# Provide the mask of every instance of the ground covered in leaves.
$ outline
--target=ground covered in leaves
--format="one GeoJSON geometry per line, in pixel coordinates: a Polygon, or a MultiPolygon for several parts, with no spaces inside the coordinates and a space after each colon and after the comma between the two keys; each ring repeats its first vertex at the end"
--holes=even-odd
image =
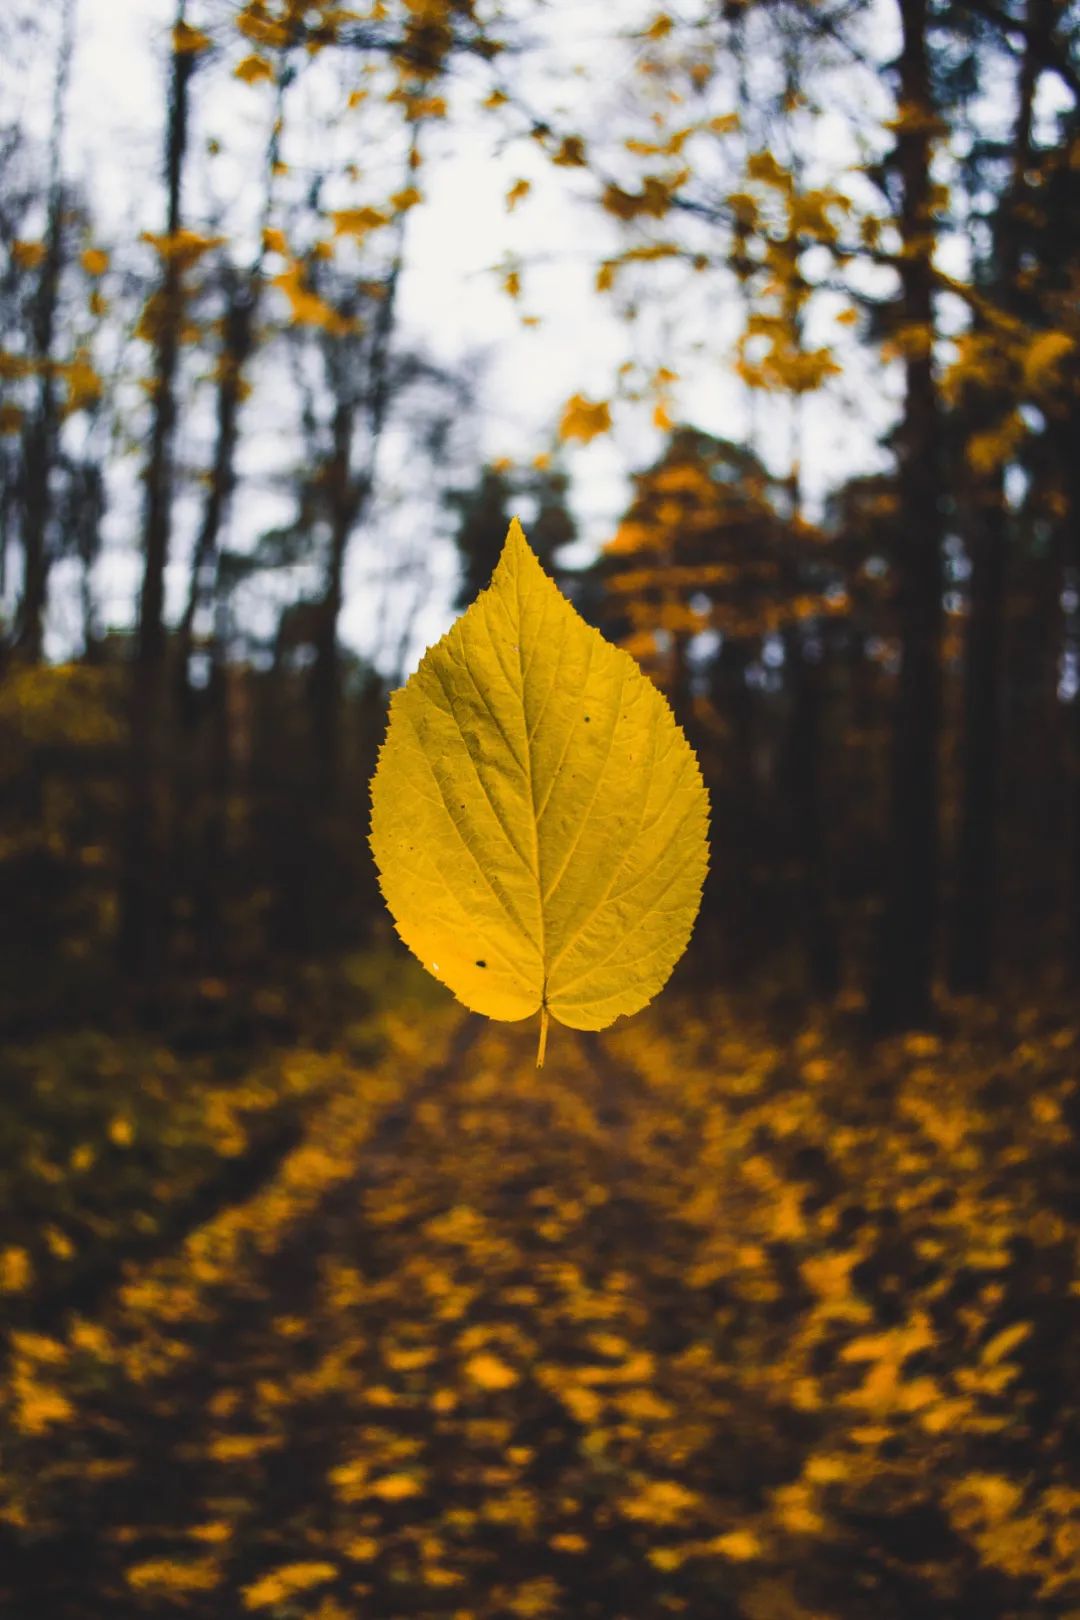
{"type": "MultiPolygon", "coordinates": [[[[811,1025],[779,1042],[768,1027],[673,997],[600,1040],[554,1029],[546,1070],[533,1068],[535,1033],[399,999],[373,1061],[346,1047],[262,1068],[257,1115],[292,1121],[258,1171],[200,1209],[169,1240],[139,1249],[136,1217],[116,1216],[117,1274],[40,1307],[33,1234],[6,1243],[2,1287],[12,1323],[0,1389],[0,1611],[8,1620],[101,1620],[152,1614],[320,1620],[499,1620],[510,1616],[642,1620],[681,1614],[707,1620],[985,1620],[1080,1615],[1080,1285],[1077,1281],[1077,1029],[1046,1014],[864,1050],[811,1025]]],[[[71,1186],[87,1153],[47,1175],[62,1212],[37,1212],[45,1255],[65,1245],[85,1212],[71,1186]]],[[[151,1093],[161,1194],[202,1160],[151,1093]]],[[[113,1098],[96,1116],[92,1156],[126,1153],[153,1122],[113,1098]]],[[[233,1133],[249,1129],[235,1101],[215,1105],[233,1133]]]]}

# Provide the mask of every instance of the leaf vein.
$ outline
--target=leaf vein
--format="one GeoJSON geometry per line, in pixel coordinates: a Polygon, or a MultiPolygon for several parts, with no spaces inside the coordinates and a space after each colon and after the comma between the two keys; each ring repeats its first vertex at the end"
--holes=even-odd
{"type": "Polygon", "coordinates": [[[591,818],[613,750],[615,737],[618,732],[620,713],[626,682],[626,664],[620,664],[620,681],[617,698],[614,704],[614,716],[606,752],[598,773],[593,794],[585,811],[580,817],[578,827],[562,864],[552,884],[543,896],[543,903],[546,907],[559,887],[591,818]]]}
{"type": "Polygon", "coordinates": [[[457,833],[462,844],[469,854],[492,894],[506,915],[535,948],[539,949],[536,941],[522,922],[505,896],[492,880],[484,866],[476,854],[451,810],[450,805],[437,774],[423,747],[423,741],[411,713],[403,709],[419,745],[419,752],[430,772],[447,818],[457,833]]]}

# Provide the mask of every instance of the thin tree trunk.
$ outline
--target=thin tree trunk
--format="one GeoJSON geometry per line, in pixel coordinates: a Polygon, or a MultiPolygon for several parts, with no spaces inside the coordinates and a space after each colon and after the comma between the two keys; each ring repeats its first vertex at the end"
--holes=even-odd
{"type": "Polygon", "coordinates": [[[791,845],[799,870],[799,927],[809,989],[814,996],[828,999],[838,992],[840,975],[839,949],[832,899],[821,790],[822,696],[827,651],[823,641],[820,662],[811,661],[796,629],[785,637],[785,666],[791,694],[787,755],[790,790],[789,817],[791,845]]]}
{"type": "Polygon", "coordinates": [[[236,484],[235,462],[239,438],[240,409],[244,396],[245,370],[252,354],[263,286],[266,231],[272,217],[274,184],[281,153],[284,97],[293,75],[286,61],[278,75],[275,114],[265,158],[265,190],[259,241],[253,261],[245,275],[229,274],[217,389],[215,453],[191,564],[187,602],[177,629],[177,670],[181,717],[190,722],[193,716],[190,670],[194,625],[200,607],[216,597],[219,540],[236,484]]]}
{"type": "Polygon", "coordinates": [[[942,475],[939,461],[940,407],[933,371],[933,225],[930,207],[930,168],[933,110],[927,54],[928,0],[900,0],[903,41],[899,64],[901,120],[896,151],[903,189],[900,228],[901,323],[907,339],[905,405],[897,438],[900,539],[895,558],[901,638],[901,664],[894,717],[890,818],[884,896],[870,1015],[879,1033],[917,1026],[930,1020],[939,896],[939,744],[941,724],[942,520],[942,475]]]}
{"type": "Polygon", "coordinates": [[[62,171],[62,153],[67,91],[74,45],[75,0],[64,0],[54,94],[50,147],[49,198],[44,257],[31,318],[31,352],[37,378],[37,399],[24,438],[23,586],[15,625],[14,646],[19,656],[30,662],[38,662],[42,656],[50,561],[47,542],[51,475],[56,455],[58,412],[52,367],[55,330],[62,266],[64,205],[62,171]]]}
{"type": "Polygon", "coordinates": [[[239,436],[239,412],[243,390],[243,371],[251,353],[258,292],[254,279],[245,278],[229,286],[217,391],[215,451],[202,516],[193,552],[187,601],[176,631],[176,674],[183,718],[192,719],[190,669],[195,622],[200,606],[212,596],[220,533],[235,486],[235,459],[239,436]]]}
{"type": "MultiPolygon", "coordinates": [[[[1069,952],[1070,966],[1075,977],[1080,978],[1080,691],[1071,699],[1071,794],[1070,817],[1072,834],[1071,871],[1069,890],[1069,952]]],[[[1074,589],[1080,590],[1080,458],[1074,453],[1066,453],[1066,483],[1068,510],[1065,544],[1066,560],[1071,572],[1074,589]]],[[[1075,445],[1078,412],[1073,411],[1072,434],[1063,435],[1071,445],[1075,445]]],[[[1073,650],[1080,666],[1080,634],[1073,650]]],[[[1080,618],[1080,614],[1074,614],[1074,624],[1080,618]]]]}
{"type": "MultiPolygon", "coordinates": [[[[352,471],[352,450],[357,422],[357,401],[346,380],[334,416],[332,459],[328,470],[331,511],[331,539],[323,595],[321,600],[310,689],[318,790],[324,810],[331,812],[336,798],[339,775],[340,662],[338,644],[338,623],[343,603],[345,569],[350,538],[374,494],[376,459],[390,398],[389,362],[398,288],[404,263],[405,214],[399,220],[396,252],[378,304],[370,356],[366,412],[370,450],[366,469],[358,476],[352,471]]],[[[412,172],[413,141],[407,175],[412,172]]]]}
{"type": "MultiPolygon", "coordinates": [[[[839,988],[839,949],[830,891],[829,864],[822,803],[821,772],[821,697],[827,646],[824,635],[820,642],[820,660],[812,663],[798,620],[784,635],[785,677],[792,698],[786,747],[789,790],[788,818],[790,847],[798,868],[798,926],[808,988],[819,998],[833,997],[839,988]]],[[[792,395],[790,469],[787,481],[790,535],[782,538],[783,546],[798,548],[802,521],[800,470],[802,455],[802,396],[792,395]]],[[[797,551],[787,567],[786,590],[790,600],[798,596],[803,586],[797,551]]],[[[792,296],[787,314],[792,330],[802,337],[798,300],[792,296]]]]}
{"type": "Polygon", "coordinates": [[[366,499],[367,490],[354,482],[351,457],[356,421],[356,400],[348,398],[337,401],[333,425],[333,452],[326,476],[330,500],[331,535],[324,588],[316,621],[315,657],[311,677],[312,718],[319,803],[328,812],[336,799],[339,771],[339,734],[340,678],[337,628],[343,601],[345,561],[352,530],[366,499]]]}
{"type": "MultiPolygon", "coordinates": [[[[182,180],[187,141],[189,82],[194,58],[188,52],[174,51],[165,150],[168,242],[164,253],[154,373],[153,413],[145,481],[143,536],[144,566],[130,688],[130,745],[127,791],[127,819],[119,940],[121,964],[136,979],[153,981],[163,952],[164,896],[159,845],[158,762],[164,716],[166,635],[163,615],[165,570],[171,533],[173,482],[173,447],[177,414],[176,390],[182,310],[182,274],[178,255],[168,250],[181,226],[182,180]]],[[[184,21],[185,0],[178,0],[176,24],[184,21]]]]}
{"type": "MultiPolygon", "coordinates": [[[[998,851],[1003,673],[1003,612],[1006,584],[1009,521],[1003,468],[977,482],[972,504],[970,609],[965,655],[963,773],[953,932],[949,968],[950,987],[958,993],[982,993],[990,987],[998,906],[998,851]]],[[[1018,79],[1018,107],[1013,137],[1011,181],[998,210],[994,233],[994,282],[990,295],[1006,305],[1013,292],[1021,255],[1017,216],[1023,200],[1031,148],[1034,94],[1038,76],[1038,35],[1028,31],[1018,79]]],[[[1007,398],[992,393],[979,401],[973,414],[976,432],[993,428],[1010,406],[1007,398]]]]}

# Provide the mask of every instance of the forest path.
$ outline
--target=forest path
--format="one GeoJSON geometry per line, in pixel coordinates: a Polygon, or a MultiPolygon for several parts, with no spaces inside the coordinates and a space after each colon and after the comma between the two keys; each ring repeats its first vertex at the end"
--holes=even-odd
{"type": "Polygon", "coordinates": [[[146,1614],[269,1615],[288,1620],[477,1620],[514,1615],[636,1620],[681,1613],[707,1620],[890,1620],[1057,1615],[1074,1582],[1078,1483],[1067,1462],[1077,1415],[1068,1380],[1076,1313],[1069,1307],[1068,1233],[1055,1210],[1053,1133],[999,1164],[994,1144],[1010,1120],[986,1123],[936,1075],[909,1061],[901,1086],[850,1087],[825,1059],[807,1060],[652,1019],[603,1041],[556,1029],[546,1070],[533,1068],[533,1031],[461,1021],[435,1032],[427,1053],[408,1035],[378,1075],[332,1099],[271,1183],[128,1285],[111,1310],[59,1342],[28,1337],[22,1348],[30,1420],[11,1460],[23,1490],[23,1527],[0,1564],[0,1612],[14,1620],[101,1620],[146,1614]],[[1041,1216],[1044,1235],[1034,1263],[1029,1222],[1041,1216]]]}

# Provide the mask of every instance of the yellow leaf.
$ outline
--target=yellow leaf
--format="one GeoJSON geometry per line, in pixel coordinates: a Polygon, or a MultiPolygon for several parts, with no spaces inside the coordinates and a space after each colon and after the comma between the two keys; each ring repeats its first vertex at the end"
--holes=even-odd
{"type": "Polygon", "coordinates": [[[251,53],[243,58],[234,70],[234,76],[246,84],[253,84],[261,81],[273,79],[273,67],[269,61],[255,53],[251,53]]]}
{"type": "Polygon", "coordinates": [[[404,943],[467,1007],[496,1019],[519,1020],[541,1011],[541,1063],[548,1016],[574,1029],[599,1029],[643,1007],[657,994],[685,949],[696,915],[706,868],[708,800],[696,759],[665,700],[629,657],[584,622],[541,568],[515,518],[490,586],[425,657],[417,671],[391,699],[389,725],[372,784],[372,845],[383,893],[404,943]]]}
{"type": "Polygon", "coordinates": [[[471,1380],[482,1388],[493,1391],[501,1390],[512,1386],[518,1382],[518,1376],[514,1369],[490,1353],[481,1353],[472,1357],[465,1365],[465,1372],[471,1380]]]}
{"type": "Polygon", "coordinates": [[[98,276],[104,273],[109,267],[110,257],[108,252],[100,248],[88,247],[81,253],[81,264],[88,274],[98,276]]]}
{"type": "Polygon", "coordinates": [[[551,159],[556,166],[577,167],[585,166],[587,161],[585,144],[581,136],[571,135],[562,140],[559,147],[551,159]]]}
{"type": "Polygon", "coordinates": [[[159,1557],[128,1568],[125,1572],[125,1579],[134,1590],[176,1594],[211,1590],[221,1582],[222,1575],[216,1564],[207,1559],[184,1561],[159,1557]]]}
{"type": "Polygon", "coordinates": [[[1024,381],[1028,386],[1036,387],[1048,381],[1056,381],[1064,369],[1065,363],[1073,358],[1077,349],[1076,339],[1067,332],[1052,330],[1040,334],[1031,341],[1023,358],[1024,381]]]}
{"type": "Polygon", "coordinates": [[[686,1550],[675,1547],[659,1547],[649,1551],[647,1555],[649,1562],[660,1571],[667,1573],[680,1568],[687,1558],[686,1550]]]}
{"type": "Polygon", "coordinates": [[[564,440],[576,438],[588,443],[595,437],[611,430],[610,406],[606,401],[592,402],[582,395],[574,395],[565,404],[559,427],[559,436],[564,440]]]}
{"type": "Polygon", "coordinates": [[[226,1521],[218,1520],[199,1524],[191,1527],[188,1533],[191,1538],[202,1543],[213,1544],[219,1544],[229,1541],[233,1534],[233,1526],[226,1521]]]}
{"type": "Polygon", "coordinates": [[[185,22],[181,21],[175,25],[172,35],[173,50],[176,55],[195,55],[201,53],[210,47],[212,42],[209,35],[202,31],[192,27],[185,22]]]}
{"type": "Polygon", "coordinates": [[[748,175],[751,180],[781,190],[789,189],[792,183],[790,172],[781,165],[771,152],[765,151],[751,154],[746,165],[748,175]]]}
{"type": "Polygon", "coordinates": [[[985,1365],[994,1365],[1001,1361],[1023,1342],[1032,1333],[1032,1325],[1028,1322],[1019,1322],[1003,1330],[993,1337],[983,1349],[980,1358],[985,1365]]]}
{"type": "Polygon", "coordinates": [[[378,1556],[379,1544],[377,1540],[369,1536],[355,1538],[344,1547],[345,1555],[353,1561],[362,1562],[369,1562],[378,1556]]]}
{"type": "Polygon", "coordinates": [[[312,1561],[283,1566],[265,1575],[258,1581],[244,1588],[243,1596],[245,1609],[252,1610],[279,1604],[297,1593],[335,1578],[338,1572],[336,1566],[326,1562],[312,1561]]]}
{"type": "Polygon", "coordinates": [[[342,335],[357,328],[357,323],[339,312],[306,285],[303,265],[296,263],[287,271],[272,279],[271,284],[282,291],[288,300],[291,320],[298,325],[311,325],[320,327],[333,335],[342,335]]]}
{"type": "Polygon", "coordinates": [[[508,211],[512,211],[523,198],[528,195],[532,188],[529,180],[519,177],[507,191],[505,202],[508,211]]]}
{"type": "Polygon", "coordinates": [[[645,176],[640,194],[628,192],[614,183],[607,184],[601,199],[604,209],[623,221],[630,221],[642,215],[657,218],[663,217],[670,210],[672,194],[683,177],[678,176],[668,182],[658,176],[645,176]]]}
{"type": "Polygon", "coordinates": [[[135,1134],[132,1122],[126,1117],[118,1115],[112,1119],[108,1128],[108,1134],[111,1142],[118,1147],[126,1148],[132,1145],[135,1134]]]}
{"type": "Polygon", "coordinates": [[[68,392],[65,408],[70,413],[94,404],[101,398],[104,386],[101,378],[95,370],[84,347],[76,351],[74,358],[64,369],[68,392]]]}
{"type": "Polygon", "coordinates": [[[368,232],[389,224],[390,216],[382,210],[368,205],[349,209],[333,211],[331,215],[336,235],[349,234],[361,240],[368,232]]]}
{"type": "Polygon", "coordinates": [[[394,1473],[383,1477],[373,1482],[369,1493],[387,1501],[400,1500],[420,1494],[420,1486],[412,1476],[404,1473],[394,1473]]]}
{"type": "Polygon", "coordinates": [[[663,1480],[645,1480],[636,1496],[621,1499],[618,1503],[619,1510],[627,1517],[662,1526],[670,1526],[679,1522],[698,1507],[700,1499],[697,1494],[673,1481],[663,1480]]]}
{"type": "Polygon", "coordinates": [[[274,21],[264,15],[266,8],[261,0],[251,0],[250,4],[246,5],[237,20],[237,27],[240,32],[257,44],[277,49],[287,46],[290,42],[290,31],[283,23],[274,21]]]}
{"type": "Polygon", "coordinates": [[[561,1386],[558,1392],[559,1398],[574,1419],[583,1426],[588,1427],[595,1424],[603,1411],[603,1400],[593,1390],[571,1383],[561,1386]]]}
{"type": "Polygon", "coordinates": [[[583,1537],[575,1533],[556,1534],[550,1538],[549,1544],[554,1550],[570,1553],[582,1553],[588,1550],[588,1544],[583,1537]]]}
{"type": "Polygon", "coordinates": [[[734,1561],[747,1561],[760,1557],[762,1550],[760,1542],[752,1531],[746,1529],[733,1531],[715,1538],[708,1543],[708,1549],[734,1561]]]}
{"type": "Polygon", "coordinates": [[[225,239],[219,236],[208,236],[192,230],[181,229],[171,235],[143,232],[140,239],[153,246],[164,260],[178,262],[184,269],[194,264],[204,254],[223,243],[225,239]]]}
{"type": "Polygon", "coordinates": [[[33,1268],[27,1251],[21,1247],[10,1246],[0,1251],[0,1293],[20,1293],[25,1291],[33,1282],[33,1268]]]}
{"type": "Polygon", "coordinates": [[[11,245],[11,256],[15,264],[22,268],[32,269],[41,264],[45,256],[45,246],[43,242],[37,241],[16,239],[11,245]]]}

